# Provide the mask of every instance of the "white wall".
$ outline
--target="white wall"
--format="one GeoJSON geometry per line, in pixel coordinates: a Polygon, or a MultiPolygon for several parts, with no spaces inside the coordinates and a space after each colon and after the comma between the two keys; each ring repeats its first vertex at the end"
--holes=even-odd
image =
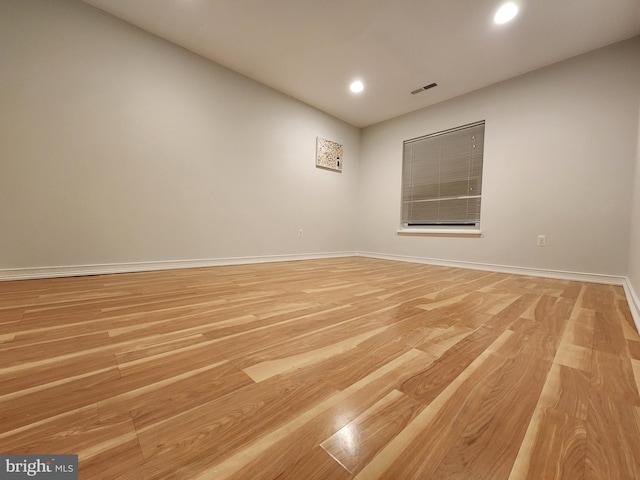
{"type": "Polygon", "coordinates": [[[363,131],[359,207],[359,250],[367,252],[577,272],[622,275],[627,271],[630,233],[632,178],[638,132],[638,103],[640,94],[640,42],[638,38],[593,52],[368,128],[363,131]],[[421,237],[400,236],[396,232],[400,222],[400,201],[402,140],[485,119],[486,123],[481,238],[421,237]],[[546,234],[547,246],[542,248],[536,246],[536,234],[546,234]]]}
{"type": "Polygon", "coordinates": [[[0,8],[0,268],[14,268],[355,251],[616,275],[627,273],[638,293],[640,286],[640,151],[637,145],[640,72],[640,38],[618,44],[368,128],[362,132],[327,115],[114,18],[83,3],[70,0],[2,0],[0,8]],[[481,238],[447,238],[398,236],[402,140],[482,119],[486,120],[485,167],[481,238]],[[314,168],[315,137],[319,135],[345,144],[346,159],[342,175],[314,168]],[[535,247],[537,233],[547,234],[547,248],[535,247]],[[297,238],[298,228],[304,228],[304,238],[297,238]]]}
{"type": "MultiPolygon", "coordinates": [[[[631,284],[636,296],[640,296],[640,120],[639,122],[637,140],[636,162],[634,176],[634,187],[631,218],[631,229],[629,259],[629,266],[627,276],[631,284]]],[[[640,309],[640,304],[636,306],[640,309]]]]}
{"type": "Polygon", "coordinates": [[[354,251],[360,130],[210,62],[80,2],[60,0],[2,0],[0,8],[0,268],[13,268],[328,252],[354,251]],[[344,170],[342,174],[314,168],[316,135],[345,144],[344,170]],[[298,239],[298,228],[304,228],[304,238],[298,239]]]}

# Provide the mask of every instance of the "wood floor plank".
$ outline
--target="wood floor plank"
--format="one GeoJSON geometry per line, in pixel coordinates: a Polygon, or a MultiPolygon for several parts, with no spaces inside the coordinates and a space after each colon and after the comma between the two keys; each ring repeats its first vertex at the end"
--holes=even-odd
{"type": "MultiPolygon", "coordinates": [[[[332,396],[287,424],[258,441],[247,450],[254,458],[249,463],[246,453],[238,455],[222,464],[216,471],[223,478],[238,480],[247,478],[258,479],[276,478],[286,466],[297,462],[306,452],[355,419],[397,387],[400,383],[423,367],[429,360],[428,355],[416,350],[412,350],[393,360],[346,389],[332,396]]],[[[206,470],[197,480],[203,480],[209,476],[206,470]]]]}
{"type": "Polygon", "coordinates": [[[593,349],[612,354],[617,354],[626,347],[625,339],[620,320],[612,311],[606,313],[596,312],[594,324],[593,349]]]}
{"type": "MultiPolygon", "coordinates": [[[[472,412],[478,407],[484,397],[492,386],[483,381],[487,373],[500,368],[503,361],[500,357],[491,354],[489,348],[481,354],[408,424],[406,428],[392,439],[379,454],[356,475],[355,479],[406,478],[429,478],[453,445],[472,412]]],[[[493,349],[498,349],[508,335],[505,331],[492,345],[493,349]]]]}
{"type": "MultiPolygon", "coordinates": [[[[24,312],[24,308],[20,307],[16,308],[0,308],[0,327],[5,324],[12,324],[11,327],[15,327],[14,323],[22,320],[24,312]]],[[[1,300],[0,305],[2,305],[1,300]]]]}
{"type": "Polygon", "coordinates": [[[640,478],[640,341],[622,287],[618,286],[356,257],[79,277],[0,282],[0,451],[4,453],[77,453],[81,479],[136,480],[423,479],[640,478]]]}
{"type": "Polygon", "coordinates": [[[530,454],[526,473],[510,477],[514,479],[529,479],[533,480],[544,479],[565,480],[563,479],[579,480],[584,478],[586,451],[587,429],[584,421],[571,416],[558,413],[552,410],[542,410],[540,420],[541,426],[530,454]]]}
{"type": "Polygon", "coordinates": [[[422,342],[417,344],[415,347],[425,352],[432,355],[437,358],[441,356],[452,347],[473,333],[476,329],[461,327],[455,323],[450,326],[442,328],[432,328],[427,337],[422,342]]]}
{"type": "Polygon", "coordinates": [[[117,366],[115,355],[106,352],[99,352],[94,354],[84,355],[81,362],[77,357],[54,359],[34,365],[29,365],[24,368],[21,364],[10,367],[0,368],[0,396],[9,395],[18,393],[47,385],[53,382],[73,379],[78,376],[88,375],[117,366]]]}
{"type": "Polygon", "coordinates": [[[640,392],[640,360],[636,360],[634,358],[631,362],[632,368],[636,382],[636,386],[639,392],[640,392]]]}
{"type": "Polygon", "coordinates": [[[113,441],[109,442],[110,449],[101,447],[99,451],[95,452],[78,452],[79,456],[82,460],[79,466],[79,478],[87,478],[106,479],[119,478],[140,465],[144,462],[144,458],[136,436],[133,435],[129,436],[122,436],[113,441]]]}
{"type": "Polygon", "coordinates": [[[368,338],[359,344],[360,348],[367,351],[371,355],[378,355],[387,356],[393,351],[393,355],[400,355],[425,342],[432,333],[432,329],[427,326],[429,319],[422,314],[417,314],[405,318],[385,327],[375,335],[368,338]]]}
{"type": "Polygon", "coordinates": [[[385,329],[385,327],[380,327],[373,330],[369,329],[364,333],[339,341],[323,347],[313,349],[308,347],[306,352],[292,355],[271,360],[266,360],[243,369],[244,372],[256,382],[260,382],[267,378],[300,368],[303,366],[320,362],[325,359],[333,357],[358,346],[358,344],[385,329]]]}
{"type": "Polygon", "coordinates": [[[581,370],[570,368],[558,363],[554,363],[549,373],[525,437],[520,447],[517,458],[509,478],[513,480],[524,478],[546,478],[545,474],[552,478],[562,478],[566,475],[570,478],[582,478],[584,471],[586,440],[586,422],[588,414],[588,402],[590,390],[590,374],[581,370]],[[556,448],[549,450],[551,444],[556,448]]]}
{"type": "Polygon", "coordinates": [[[373,355],[358,346],[349,350],[326,359],[314,366],[313,371],[322,376],[323,381],[334,386],[338,390],[343,390],[356,383],[401,355],[394,349],[393,354],[387,355],[373,355]]]}
{"type": "Polygon", "coordinates": [[[540,397],[539,403],[539,407],[546,410],[550,410],[582,420],[586,420],[588,412],[588,401],[591,390],[590,380],[591,376],[589,372],[568,367],[561,364],[554,364],[549,374],[545,388],[540,397]]]}
{"type": "Polygon", "coordinates": [[[111,395],[113,384],[118,381],[120,377],[117,368],[111,368],[64,384],[56,385],[46,389],[41,389],[22,395],[0,400],[0,423],[6,432],[40,420],[92,404],[111,395]],[[46,408],[41,407],[46,404],[46,408]]]}
{"type": "Polygon", "coordinates": [[[627,344],[629,352],[629,354],[631,358],[636,360],[640,360],[640,341],[631,339],[629,339],[628,341],[627,339],[627,344]]]}
{"type": "Polygon", "coordinates": [[[526,355],[520,355],[514,358],[507,358],[501,367],[491,372],[497,379],[486,378],[485,383],[493,382],[493,386],[486,394],[457,439],[434,473],[434,478],[480,478],[493,479],[508,478],[512,468],[536,405],[538,397],[544,385],[551,362],[526,355]],[[504,417],[502,422],[494,422],[495,417],[506,410],[510,414],[504,417]]]}
{"type": "Polygon", "coordinates": [[[80,478],[114,478],[143,463],[144,461],[133,422],[128,415],[121,416],[105,421],[100,418],[96,404],[70,412],[54,420],[41,422],[36,426],[0,436],[0,451],[9,454],[54,452],[60,454],[78,454],[82,461],[80,465],[80,478]]]}
{"type": "Polygon", "coordinates": [[[195,334],[164,341],[160,341],[147,345],[136,346],[130,350],[115,354],[119,365],[123,365],[127,363],[172,351],[174,350],[204,342],[205,338],[200,334],[195,334]]]}
{"type": "Polygon", "coordinates": [[[594,349],[592,357],[591,378],[591,387],[592,391],[614,398],[618,398],[634,405],[640,406],[640,398],[635,381],[631,360],[627,357],[620,356],[600,351],[594,349]]]}
{"type": "Polygon", "coordinates": [[[265,431],[270,431],[295,416],[298,408],[306,410],[334,391],[321,382],[291,381],[270,386],[268,380],[252,387],[246,387],[235,396],[226,396],[192,409],[141,432],[138,436],[146,462],[138,468],[130,471],[124,478],[195,478],[195,473],[210,465],[215,465],[244,448],[251,439],[265,431]],[[297,407],[288,408],[290,403],[297,407]]]}
{"type": "Polygon", "coordinates": [[[562,293],[561,296],[568,298],[576,299],[577,300],[582,290],[582,286],[581,282],[575,281],[569,281],[562,293]]]}
{"type": "Polygon", "coordinates": [[[456,378],[469,367],[472,362],[482,353],[500,336],[501,332],[490,328],[481,328],[466,337],[448,350],[433,364],[418,375],[411,378],[400,387],[401,391],[422,403],[429,404],[456,378]]]}
{"type": "Polygon", "coordinates": [[[80,350],[84,350],[102,346],[108,342],[108,334],[105,332],[85,335],[73,336],[62,339],[45,342],[32,343],[25,345],[14,346],[16,343],[7,344],[4,349],[0,351],[0,365],[6,368],[11,366],[18,365],[42,359],[44,354],[47,357],[56,357],[74,353],[80,350]]]}
{"type": "Polygon", "coordinates": [[[565,343],[561,343],[554,359],[555,362],[565,366],[589,372],[591,371],[592,352],[590,349],[569,343],[565,343]]]}
{"type": "Polygon", "coordinates": [[[392,390],[389,394],[339,430],[329,438],[321,443],[322,448],[328,453],[351,474],[356,474],[398,433],[421,411],[423,405],[396,390],[392,390]]]}
{"type": "Polygon", "coordinates": [[[291,467],[286,468],[277,478],[279,480],[325,480],[329,479],[334,480],[350,480],[352,475],[324,450],[319,446],[314,448],[306,455],[298,461],[291,467]]]}
{"type": "Polygon", "coordinates": [[[635,408],[619,400],[596,393],[592,393],[589,398],[589,412],[587,424],[587,446],[585,480],[608,478],[640,478],[640,457],[638,453],[640,449],[640,433],[635,416],[635,408]]]}
{"type": "Polygon", "coordinates": [[[192,409],[211,402],[253,384],[250,378],[229,363],[223,363],[212,368],[206,367],[133,390],[129,390],[119,395],[103,400],[98,403],[101,418],[107,418],[127,412],[131,415],[136,427],[139,431],[164,422],[192,409]]]}

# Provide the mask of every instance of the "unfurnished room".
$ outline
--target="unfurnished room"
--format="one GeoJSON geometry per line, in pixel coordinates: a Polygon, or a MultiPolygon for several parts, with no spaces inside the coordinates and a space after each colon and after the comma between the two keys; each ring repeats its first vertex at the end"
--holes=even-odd
{"type": "Polygon", "coordinates": [[[640,0],[0,0],[0,479],[217,480],[640,479],[640,0]]]}

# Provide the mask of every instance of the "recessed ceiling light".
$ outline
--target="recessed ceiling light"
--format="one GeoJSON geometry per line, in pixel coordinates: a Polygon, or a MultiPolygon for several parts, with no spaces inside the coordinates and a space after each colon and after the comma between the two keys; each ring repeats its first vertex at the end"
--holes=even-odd
{"type": "Polygon", "coordinates": [[[506,23],[510,21],[517,15],[518,11],[518,6],[511,2],[507,2],[500,7],[497,11],[494,17],[494,22],[497,24],[501,24],[506,23]]]}
{"type": "Polygon", "coordinates": [[[350,87],[351,92],[355,93],[359,93],[363,91],[364,90],[364,86],[363,82],[359,80],[356,80],[351,83],[349,89],[350,87]]]}

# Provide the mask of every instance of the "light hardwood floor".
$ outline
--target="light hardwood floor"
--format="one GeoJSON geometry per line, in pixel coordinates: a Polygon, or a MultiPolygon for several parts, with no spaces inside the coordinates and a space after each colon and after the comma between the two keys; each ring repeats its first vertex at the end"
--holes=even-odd
{"type": "Polygon", "coordinates": [[[0,453],[79,453],[81,479],[394,479],[640,479],[640,344],[621,287],[359,258],[335,259],[0,283],[0,453]]]}

